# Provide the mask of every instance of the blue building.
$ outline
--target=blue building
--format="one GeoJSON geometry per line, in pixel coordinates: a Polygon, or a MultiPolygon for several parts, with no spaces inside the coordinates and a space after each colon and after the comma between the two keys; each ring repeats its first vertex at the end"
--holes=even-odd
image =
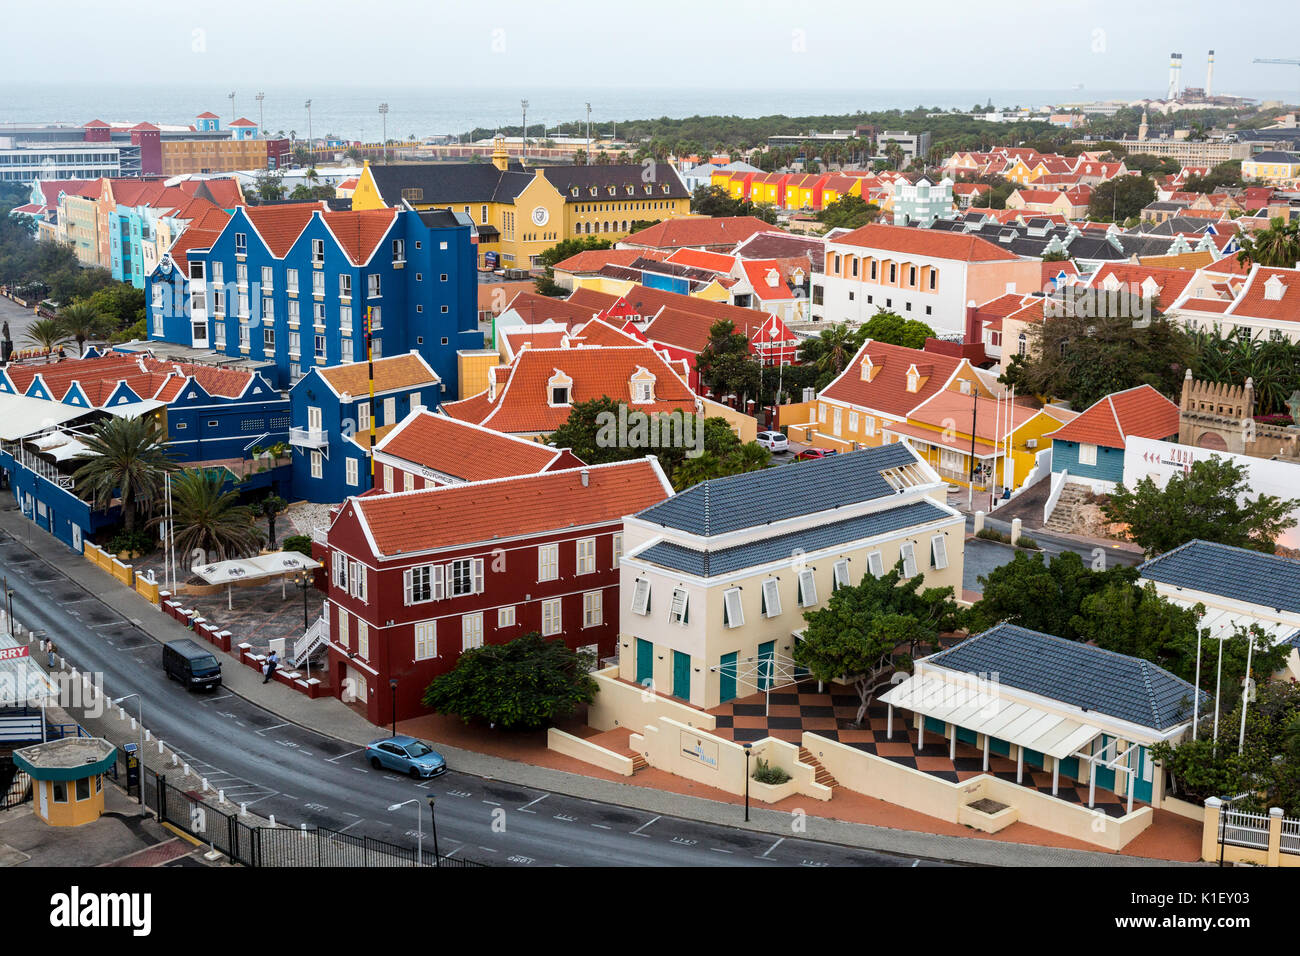
{"type": "Polygon", "coordinates": [[[332,212],[322,202],[238,208],[220,230],[188,230],[154,269],[146,284],[150,311],[149,338],[273,364],[278,388],[288,387],[314,369],[360,361],[365,356],[364,322],[370,310],[375,357],[418,352],[433,369],[447,392],[457,395],[457,351],[483,348],[483,335],[478,329],[474,226],[467,216],[447,210],[392,209],[332,212]]]}
{"type": "MultiPolygon", "coordinates": [[[[417,407],[438,409],[442,393],[440,377],[418,351],[379,359],[373,363],[374,397],[370,397],[370,375],[367,362],[312,369],[290,389],[291,422],[290,443],[293,448],[291,492],[293,497],[318,502],[337,502],[370,489],[369,437],[373,419],[377,442],[417,407]]],[[[388,481],[391,486],[392,470],[388,469],[388,481]]]]}
{"type": "Polygon", "coordinates": [[[1052,442],[1052,470],[1054,474],[1066,473],[1068,482],[1087,485],[1099,493],[1111,491],[1123,481],[1126,437],[1133,436],[1163,440],[1177,439],[1179,428],[1179,407],[1147,384],[1109,395],[1095,403],[1070,422],[1048,436],[1052,442]]]}

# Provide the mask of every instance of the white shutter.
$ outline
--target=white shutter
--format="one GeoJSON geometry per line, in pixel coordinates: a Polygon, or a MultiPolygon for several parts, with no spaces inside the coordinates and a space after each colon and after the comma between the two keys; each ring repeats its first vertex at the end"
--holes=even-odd
{"type": "Polygon", "coordinates": [[[770,618],[779,616],[782,612],[781,607],[779,588],[779,583],[775,578],[765,580],[762,585],[766,616],[770,618]]]}
{"type": "Polygon", "coordinates": [[[635,579],[632,603],[632,611],[637,614],[642,615],[647,615],[649,611],[650,593],[650,584],[648,580],[642,579],[635,579]]]}
{"type": "Polygon", "coordinates": [[[408,569],[403,572],[403,584],[404,598],[403,603],[407,606],[411,605],[413,601],[413,569],[408,569]]]}
{"type": "Polygon", "coordinates": [[[728,627],[739,627],[744,625],[744,619],[740,588],[731,588],[724,592],[724,606],[726,613],[728,627]]]}
{"type": "Polygon", "coordinates": [[[917,570],[914,546],[912,542],[906,542],[901,546],[900,551],[903,562],[903,572],[905,578],[910,578],[916,575],[917,570]]]}
{"type": "Polygon", "coordinates": [[[430,565],[432,584],[432,595],[435,600],[441,600],[444,596],[444,569],[442,565],[438,564],[430,565]]]}
{"type": "Polygon", "coordinates": [[[834,581],[837,587],[847,587],[850,585],[849,564],[848,559],[842,559],[834,563],[833,570],[834,581]]]}
{"type": "Polygon", "coordinates": [[[686,619],[688,598],[686,590],[679,588],[675,588],[673,594],[670,609],[670,619],[677,623],[685,623],[686,619]]]}
{"type": "Polygon", "coordinates": [[[946,538],[942,535],[935,535],[931,540],[932,550],[933,566],[937,569],[945,569],[948,565],[948,560],[946,552],[946,538]]]}
{"type": "Polygon", "coordinates": [[[472,565],[473,585],[473,589],[472,593],[477,594],[483,593],[484,589],[484,559],[480,558],[475,558],[472,565]]]}
{"type": "Polygon", "coordinates": [[[868,556],[868,570],[873,576],[878,578],[883,576],[884,572],[883,563],[883,557],[881,551],[873,551],[868,556]]]}
{"type": "Polygon", "coordinates": [[[810,607],[817,605],[817,592],[814,572],[811,568],[799,571],[799,580],[801,592],[801,606],[810,607]]]}

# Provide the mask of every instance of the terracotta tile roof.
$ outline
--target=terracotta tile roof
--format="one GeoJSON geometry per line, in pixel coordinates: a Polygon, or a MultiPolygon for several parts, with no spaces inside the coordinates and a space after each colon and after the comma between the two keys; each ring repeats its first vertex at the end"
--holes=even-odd
{"type": "MultiPolygon", "coordinates": [[[[417,352],[374,359],[374,389],[376,393],[399,389],[439,384],[440,379],[417,352]]],[[[358,398],[369,394],[368,362],[353,363],[316,369],[317,374],[323,379],[340,395],[346,393],[358,398]]]]}
{"type": "Polygon", "coordinates": [[[201,119],[219,119],[218,115],[207,111],[199,114],[196,118],[201,119]]]}
{"type": "MultiPolygon", "coordinates": [[[[579,293],[584,293],[588,290],[578,290],[566,300],[548,297],[535,292],[523,291],[516,294],[507,305],[506,310],[515,312],[527,324],[538,324],[549,321],[567,325],[589,321],[595,313],[608,305],[590,305],[585,294],[579,301],[579,293]]],[[[595,293],[612,303],[616,297],[595,293]]]]}
{"type": "Polygon", "coordinates": [[[1190,298],[1183,301],[1180,305],[1180,311],[1184,310],[1219,313],[1224,313],[1232,306],[1232,299],[1190,298]]]}
{"type": "Polygon", "coordinates": [[[188,363],[168,362],[148,356],[110,353],[95,358],[69,359],[42,365],[11,365],[8,371],[10,380],[20,392],[25,392],[38,373],[55,400],[62,400],[73,385],[78,383],[91,403],[98,406],[108,399],[119,384],[124,383],[141,398],[169,401],[178,394],[186,379],[191,377],[212,396],[236,398],[243,394],[253,373],[245,371],[188,363]]]}
{"type": "Polygon", "coordinates": [[[735,266],[737,259],[733,256],[704,250],[688,249],[678,249],[666,261],[686,266],[722,273],[730,273],[735,266]]]}
{"type": "Polygon", "coordinates": [[[524,348],[544,348],[548,349],[564,347],[569,337],[565,329],[539,326],[524,326],[503,329],[500,334],[504,348],[506,361],[511,362],[524,348]]]}
{"type": "Polygon", "coordinates": [[[570,400],[572,404],[603,397],[630,403],[632,399],[631,378],[642,367],[655,376],[653,403],[634,405],[635,409],[647,412],[695,411],[695,396],[688,386],[651,346],[565,349],[528,349],[521,352],[506,372],[507,377],[493,399],[485,401],[487,393],[457,403],[444,403],[444,413],[463,421],[473,421],[507,434],[548,434],[569,420],[570,406],[551,406],[548,383],[558,370],[571,380],[570,400]],[[485,406],[488,412],[478,417],[485,406]]]}
{"type": "Polygon", "coordinates": [[[1067,277],[1076,277],[1080,274],[1073,260],[1063,260],[1061,261],[1043,261],[1041,271],[1042,285],[1046,286],[1049,281],[1054,281],[1061,272],[1065,273],[1067,277]]]}
{"type": "Polygon", "coordinates": [[[777,301],[793,299],[795,294],[791,286],[791,271],[779,260],[744,260],[741,265],[746,277],[758,298],[767,301],[777,301]]]}
{"type": "Polygon", "coordinates": [[[669,498],[672,491],[654,459],[638,460],[422,490],[351,499],[340,512],[340,518],[352,507],[372,538],[380,556],[417,553],[491,540],[496,537],[527,535],[615,521],[669,498]]]}
{"type": "Polygon", "coordinates": [[[746,217],[695,217],[664,220],[621,240],[621,245],[641,245],[664,249],[672,249],[697,246],[734,246],[755,233],[774,230],[772,226],[758,218],[746,217]]]}
{"type": "Polygon", "coordinates": [[[377,209],[375,210],[327,212],[322,214],[325,224],[354,264],[363,265],[367,263],[396,220],[398,209],[377,209]]]}
{"type": "Polygon", "coordinates": [[[869,224],[832,240],[832,244],[874,249],[895,253],[921,255],[937,258],[971,262],[978,261],[1014,261],[1020,257],[982,238],[949,232],[876,224],[869,224]]]}
{"type": "Polygon", "coordinates": [[[1237,318],[1260,319],[1300,323],[1300,270],[1276,268],[1256,267],[1227,313],[1237,318]],[[1274,298],[1269,296],[1269,289],[1278,290],[1274,298]]]}
{"type": "Polygon", "coordinates": [[[523,439],[515,438],[484,427],[426,411],[414,413],[396,425],[376,446],[376,451],[463,481],[477,481],[538,473],[550,469],[562,456],[561,450],[523,439]],[[466,450],[473,448],[473,454],[466,454],[466,450]]]}
{"type": "Polygon", "coordinates": [[[621,299],[627,303],[633,314],[651,317],[667,307],[685,313],[707,316],[713,320],[726,319],[732,321],[738,332],[750,327],[758,328],[766,319],[768,313],[691,296],[677,294],[640,285],[634,285],[620,297],[585,289],[576,290],[568,300],[599,312],[608,309],[621,299]]]}
{"type": "Polygon", "coordinates": [[[1208,250],[1160,256],[1139,257],[1138,261],[1141,266],[1194,270],[1213,264],[1215,260],[1213,253],[1208,250]]]}
{"type": "Polygon", "coordinates": [[[553,268],[560,271],[579,274],[597,272],[606,265],[629,266],[639,258],[663,259],[665,254],[657,250],[612,249],[585,250],[556,263],[553,268]]]}
{"type": "Polygon", "coordinates": [[[944,355],[868,340],[856,354],[839,377],[819,393],[819,397],[901,417],[943,388],[962,363],[959,359],[944,355]],[[916,392],[907,392],[907,372],[912,365],[931,367],[932,371],[916,392]],[[878,370],[870,382],[862,378],[863,364],[867,357],[878,370]]]}
{"type": "Polygon", "coordinates": [[[181,182],[178,186],[185,193],[192,196],[202,193],[206,193],[214,203],[224,209],[229,209],[242,204],[243,200],[238,181],[233,178],[215,178],[204,180],[192,179],[181,182]]]}
{"type": "Polygon", "coordinates": [[[274,256],[281,258],[287,253],[315,213],[323,208],[319,203],[305,203],[274,206],[249,206],[245,211],[253,226],[274,256]]]}
{"type": "Polygon", "coordinates": [[[969,437],[974,403],[978,410],[974,412],[977,442],[981,440],[995,444],[1039,414],[1039,409],[960,393],[948,388],[939,392],[907,414],[909,421],[936,426],[942,430],[950,427],[952,422],[957,422],[956,431],[969,437]]]}
{"type": "Polygon", "coordinates": [[[645,343],[646,339],[641,333],[633,330],[625,330],[603,320],[595,319],[571,330],[570,338],[574,343],[584,346],[625,346],[645,343]]]}
{"type": "Polygon", "coordinates": [[[1156,284],[1158,300],[1161,306],[1168,307],[1180,296],[1195,274],[1193,270],[1158,267],[1106,261],[1092,276],[1088,284],[1091,288],[1108,289],[1107,280],[1110,276],[1120,283],[1119,287],[1132,291],[1134,286],[1144,287],[1150,278],[1156,284]]]}
{"type": "Polygon", "coordinates": [[[709,330],[717,320],[697,313],[688,313],[672,308],[667,308],[660,311],[656,318],[643,330],[646,338],[654,342],[662,343],[698,353],[706,347],[709,341],[709,330]]]}
{"type": "Polygon", "coordinates": [[[197,228],[192,224],[191,227],[184,230],[168,249],[168,253],[184,274],[187,267],[187,251],[191,249],[208,249],[220,236],[222,227],[214,228],[197,228]]]}
{"type": "MultiPolygon", "coordinates": [[[[998,319],[999,325],[1001,319],[1023,308],[1030,295],[1023,293],[1004,293],[996,298],[979,305],[976,310],[976,318],[983,322],[991,322],[998,319]]],[[[1058,265],[1062,263],[1048,263],[1047,265],[1058,265]]]]}
{"type": "Polygon", "coordinates": [[[1071,422],[1047,436],[1049,439],[1099,445],[1112,448],[1124,448],[1127,436],[1134,436],[1155,439],[1165,439],[1177,434],[1179,429],[1179,407],[1149,385],[1143,385],[1107,396],[1085,410],[1071,422]]]}

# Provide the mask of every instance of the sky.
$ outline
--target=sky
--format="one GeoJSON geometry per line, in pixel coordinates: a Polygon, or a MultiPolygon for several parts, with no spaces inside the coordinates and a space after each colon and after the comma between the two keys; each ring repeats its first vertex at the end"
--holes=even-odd
{"type": "Polygon", "coordinates": [[[1294,22],[1294,2],[1251,0],[1227,7],[1219,0],[1033,0],[1016,6],[956,0],[903,3],[892,0],[501,0],[168,0],[60,0],[56,17],[48,4],[4,2],[5,55],[0,61],[0,100],[6,83],[30,85],[47,78],[69,83],[203,85],[230,80],[246,86],[327,83],[368,87],[575,87],[597,81],[606,87],[836,89],[953,89],[970,84],[972,69],[985,73],[978,87],[1004,89],[1164,90],[1171,50],[1184,53],[1183,85],[1203,86],[1207,48],[1216,48],[1215,92],[1300,88],[1300,67],[1252,65],[1253,57],[1300,57],[1294,22]],[[1234,28],[1225,34],[1220,27],[1229,8],[1234,28]]]}

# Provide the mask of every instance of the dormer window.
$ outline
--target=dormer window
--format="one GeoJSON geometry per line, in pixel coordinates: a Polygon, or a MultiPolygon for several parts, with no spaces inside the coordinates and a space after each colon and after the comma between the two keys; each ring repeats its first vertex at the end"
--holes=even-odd
{"type": "Polygon", "coordinates": [[[571,188],[571,196],[576,198],[579,194],[579,188],[575,186],[571,188]]]}
{"type": "Polygon", "coordinates": [[[570,405],[571,397],[572,379],[556,368],[547,383],[547,394],[549,404],[553,407],[561,407],[570,405]]]}
{"type": "Polygon", "coordinates": [[[1275,273],[1264,285],[1264,299],[1274,301],[1281,300],[1286,289],[1285,285],[1280,278],[1275,273]]]}
{"type": "Polygon", "coordinates": [[[913,369],[907,373],[907,391],[913,394],[919,390],[920,382],[920,375],[913,369]]]}
{"type": "Polygon", "coordinates": [[[626,192],[628,196],[634,195],[635,189],[634,185],[626,185],[626,192]]]}
{"type": "Polygon", "coordinates": [[[598,188],[593,185],[590,189],[590,194],[593,198],[598,195],[598,188]]]}
{"type": "Polygon", "coordinates": [[[608,187],[608,192],[611,197],[616,195],[616,187],[612,185],[608,187]]]}
{"type": "Polygon", "coordinates": [[[551,394],[550,405],[569,405],[570,391],[569,386],[555,386],[551,388],[551,394]]]}

